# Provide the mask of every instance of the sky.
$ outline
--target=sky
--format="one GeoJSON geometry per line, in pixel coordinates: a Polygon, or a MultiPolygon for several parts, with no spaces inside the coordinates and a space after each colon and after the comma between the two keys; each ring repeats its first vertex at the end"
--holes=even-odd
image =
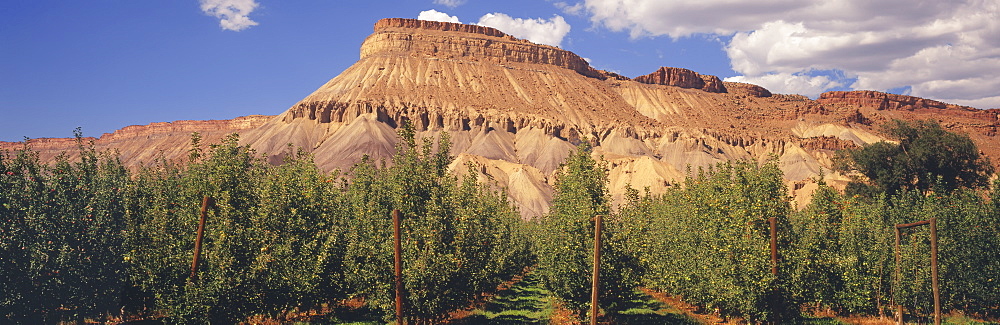
{"type": "Polygon", "coordinates": [[[866,89],[923,97],[980,108],[1000,108],[1000,0],[945,1],[939,0],[512,0],[498,1],[474,0],[336,1],[300,0],[101,0],[79,1],[49,0],[13,0],[0,2],[0,141],[19,141],[25,138],[70,137],[78,126],[85,136],[98,136],[126,126],[180,120],[228,119],[244,115],[281,113],[357,61],[360,45],[378,19],[394,17],[449,21],[491,26],[519,38],[561,47],[587,59],[595,67],[631,77],[647,74],[662,66],[685,68],[733,81],[756,83],[776,93],[802,94],[814,98],[824,91],[866,89]]]}

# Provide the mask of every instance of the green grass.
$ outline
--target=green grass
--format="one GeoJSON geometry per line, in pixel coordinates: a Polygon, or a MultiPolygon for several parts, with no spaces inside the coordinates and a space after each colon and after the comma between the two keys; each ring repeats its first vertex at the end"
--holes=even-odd
{"type": "MultiPolygon", "coordinates": [[[[460,320],[454,324],[467,325],[477,324],[494,325],[531,324],[547,324],[553,313],[555,300],[548,291],[543,288],[538,278],[529,273],[522,281],[516,284],[509,289],[497,293],[483,308],[473,311],[472,315],[460,320]]],[[[623,305],[624,311],[610,315],[614,324],[677,324],[681,325],[700,324],[697,320],[683,314],[683,312],[666,306],[660,302],[636,290],[634,297],[623,305]]]]}
{"type": "Polygon", "coordinates": [[[690,325],[701,324],[698,320],[684,314],[681,310],[668,306],[657,300],[639,291],[635,291],[633,297],[622,306],[624,310],[609,316],[613,319],[613,323],[620,324],[666,324],[690,325]]]}
{"type": "Polygon", "coordinates": [[[473,314],[458,321],[454,324],[546,324],[554,311],[553,302],[548,291],[542,288],[539,279],[530,274],[509,289],[498,292],[483,308],[473,311],[473,314]]]}
{"type": "Polygon", "coordinates": [[[942,320],[942,324],[963,325],[973,325],[996,324],[1000,324],[996,322],[988,322],[974,319],[967,316],[960,315],[958,316],[952,316],[946,317],[942,320]]]}

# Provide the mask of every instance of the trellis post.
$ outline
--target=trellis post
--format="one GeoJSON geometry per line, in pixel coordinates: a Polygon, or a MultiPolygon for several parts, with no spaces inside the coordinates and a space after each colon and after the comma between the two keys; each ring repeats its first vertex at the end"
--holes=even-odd
{"type": "MultiPolygon", "coordinates": [[[[901,237],[901,230],[926,225],[930,225],[931,255],[932,289],[934,297],[934,325],[941,325],[941,310],[938,269],[938,261],[937,228],[936,217],[930,219],[907,224],[899,224],[895,225],[895,231],[896,237],[895,246],[896,268],[895,270],[897,286],[901,281],[901,257],[900,253],[901,237]]],[[[903,324],[903,306],[897,302],[897,324],[903,324]]]]}

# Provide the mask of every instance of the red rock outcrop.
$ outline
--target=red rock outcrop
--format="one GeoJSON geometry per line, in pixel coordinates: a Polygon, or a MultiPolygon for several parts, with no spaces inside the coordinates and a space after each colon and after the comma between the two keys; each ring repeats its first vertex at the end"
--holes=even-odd
{"type": "Polygon", "coordinates": [[[762,98],[771,97],[772,93],[765,88],[757,85],[745,83],[737,82],[723,82],[728,92],[732,94],[744,95],[754,97],[762,98]]]}
{"type": "Polygon", "coordinates": [[[728,92],[722,80],[716,76],[712,75],[707,75],[699,74],[699,77],[704,81],[704,85],[701,89],[707,92],[718,93],[726,93],[728,92]]]}
{"type": "Polygon", "coordinates": [[[265,115],[250,115],[227,120],[182,120],[171,122],[156,122],[145,125],[136,125],[128,126],[110,133],[105,133],[97,140],[102,142],[133,139],[139,137],[148,137],[160,134],[185,134],[189,135],[195,132],[204,133],[209,132],[214,133],[227,131],[232,132],[255,128],[263,124],[274,117],[265,115]]]}
{"type": "MultiPolygon", "coordinates": [[[[232,133],[237,133],[259,127],[275,116],[251,115],[227,120],[184,120],[172,122],[157,122],[146,125],[132,125],[110,133],[105,133],[98,138],[88,137],[81,138],[85,145],[93,142],[95,149],[101,151],[110,150],[117,151],[122,162],[127,166],[136,166],[146,164],[161,156],[167,160],[181,159],[187,156],[187,148],[190,143],[192,133],[197,132],[201,135],[204,143],[217,143],[225,136],[232,133]]],[[[51,162],[56,156],[65,153],[72,159],[78,155],[76,138],[39,138],[30,139],[27,143],[31,149],[39,153],[42,162],[51,162]]],[[[23,148],[24,142],[0,142],[0,151],[11,151],[23,148]]]]}
{"type": "Polygon", "coordinates": [[[517,39],[493,28],[474,25],[395,18],[386,18],[375,23],[375,33],[366,38],[361,47],[361,59],[376,56],[415,56],[432,57],[438,59],[459,59],[471,61],[483,61],[496,64],[521,63],[554,65],[572,70],[589,77],[602,79],[606,78],[606,74],[593,68],[581,57],[571,52],[552,46],[536,44],[525,40],[517,39]]]}
{"type": "Polygon", "coordinates": [[[633,78],[635,81],[643,83],[673,86],[684,88],[701,89],[705,83],[697,73],[688,69],[668,67],[662,67],[650,74],[633,78]]]}
{"type": "Polygon", "coordinates": [[[510,40],[515,40],[515,38],[491,27],[447,22],[419,20],[415,19],[397,18],[385,18],[376,22],[373,29],[375,33],[388,29],[394,28],[415,29],[422,29],[442,31],[454,31],[463,33],[478,34],[494,37],[506,38],[510,40]]]}
{"type": "Polygon", "coordinates": [[[720,93],[726,93],[726,88],[718,77],[710,75],[703,75],[688,69],[669,67],[662,67],[650,74],[634,78],[635,81],[648,84],[654,84],[672,86],[683,88],[696,89],[700,89],[707,92],[720,93]]]}
{"type": "Polygon", "coordinates": [[[812,150],[839,150],[858,147],[854,142],[837,138],[838,137],[826,136],[819,136],[817,137],[801,139],[799,144],[802,148],[812,150]]]}
{"type": "Polygon", "coordinates": [[[878,111],[928,113],[932,112],[939,115],[978,120],[982,123],[997,123],[997,112],[992,110],[981,110],[970,107],[946,103],[934,100],[911,96],[885,93],[876,91],[864,90],[860,91],[834,91],[823,93],[815,102],[833,106],[864,108],[878,111]]]}
{"type": "Polygon", "coordinates": [[[938,101],[911,96],[892,94],[882,92],[866,90],[858,91],[832,91],[821,94],[817,101],[824,104],[835,104],[850,105],[873,108],[880,110],[903,110],[912,111],[918,109],[943,109],[973,111],[979,111],[974,108],[952,104],[948,104],[938,101]]]}

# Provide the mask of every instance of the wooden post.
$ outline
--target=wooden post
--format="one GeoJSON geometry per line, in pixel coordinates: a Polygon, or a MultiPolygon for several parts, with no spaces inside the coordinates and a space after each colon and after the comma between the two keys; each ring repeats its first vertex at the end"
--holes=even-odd
{"type": "Polygon", "coordinates": [[[771,273],[776,276],[778,275],[778,261],[777,238],[777,222],[776,217],[771,217],[768,219],[770,227],[770,242],[771,262],[772,266],[771,273]]]}
{"type": "MultiPolygon", "coordinates": [[[[931,241],[931,258],[932,286],[934,298],[935,317],[935,325],[940,325],[941,319],[940,295],[938,282],[937,243],[937,234],[936,217],[930,219],[907,224],[898,224],[895,226],[896,236],[895,252],[896,256],[896,283],[901,282],[900,278],[901,268],[900,246],[901,238],[900,231],[903,229],[926,225],[930,225],[931,231],[930,237],[931,241]]],[[[897,304],[897,324],[903,324],[902,309],[901,304],[897,304]]]]}
{"type": "Polygon", "coordinates": [[[596,325],[597,321],[599,308],[598,306],[599,284],[600,265],[601,255],[601,243],[602,223],[603,215],[596,215],[594,226],[595,231],[594,238],[594,252],[593,263],[592,286],[591,309],[591,325],[596,325]]]}
{"type": "Polygon", "coordinates": [[[395,305],[396,325],[403,325],[403,298],[402,293],[403,287],[402,282],[401,227],[401,218],[399,209],[394,209],[392,213],[394,229],[394,269],[395,291],[395,305]]]}
{"type": "Polygon", "coordinates": [[[197,280],[197,273],[200,257],[204,230],[207,214],[207,210],[210,205],[214,207],[214,198],[204,195],[201,207],[199,224],[196,237],[190,279],[193,282],[197,280]]]}
{"type": "Polygon", "coordinates": [[[931,250],[932,284],[934,299],[934,310],[935,308],[934,325],[941,325],[941,310],[940,297],[938,273],[938,257],[937,234],[936,218],[931,218],[930,221],[931,250]]]}
{"type": "Polygon", "coordinates": [[[898,287],[901,283],[901,257],[900,253],[901,239],[901,231],[899,227],[895,227],[895,250],[894,248],[895,256],[895,274],[893,296],[893,302],[896,306],[896,321],[898,325],[903,325],[903,308],[901,304],[894,301],[898,287]]]}

